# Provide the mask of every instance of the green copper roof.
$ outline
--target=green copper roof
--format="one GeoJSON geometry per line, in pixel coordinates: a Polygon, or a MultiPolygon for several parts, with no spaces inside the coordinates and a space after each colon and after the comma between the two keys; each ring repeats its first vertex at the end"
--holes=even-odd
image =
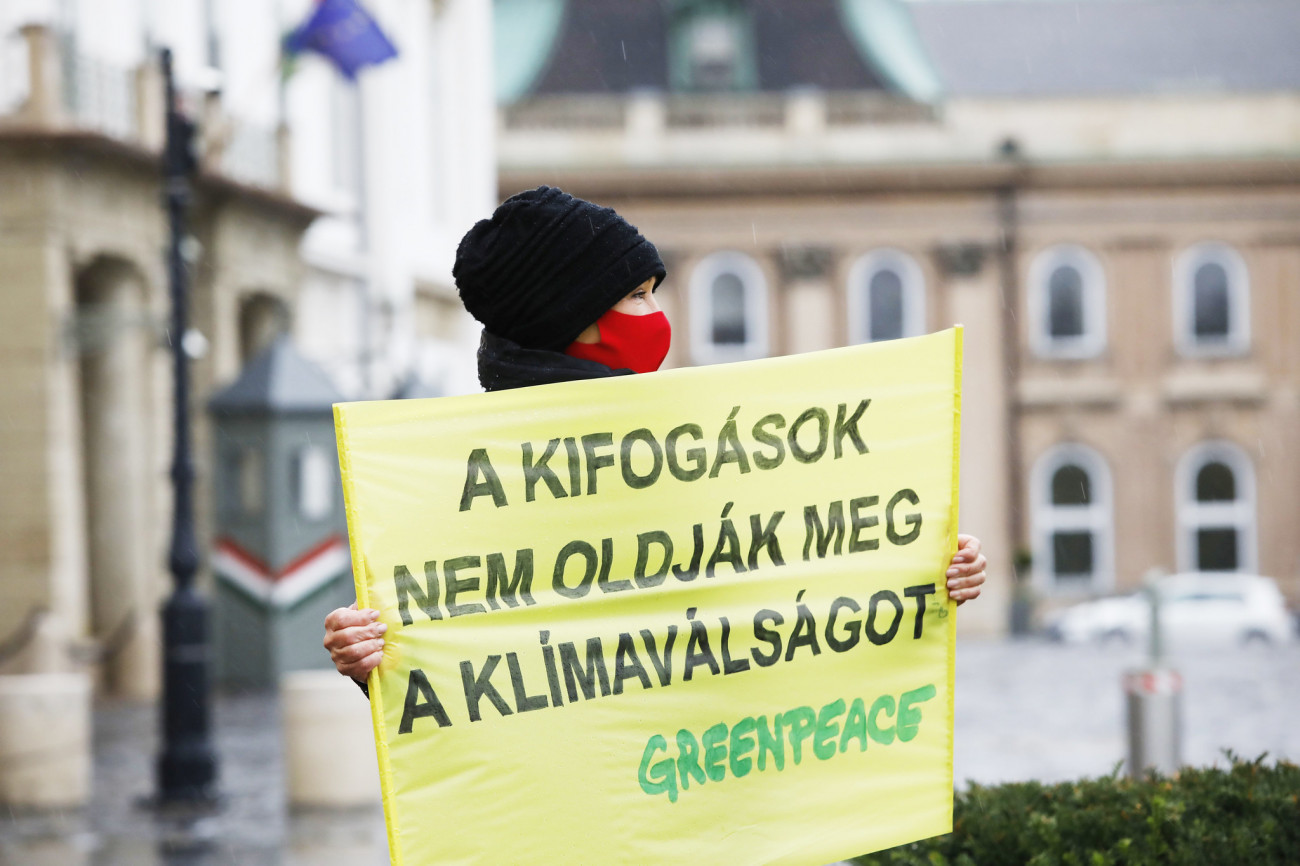
{"type": "Polygon", "coordinates": [[[556,40],[564,14],[565,0],[494,0],[494,44],[495,86],[497,102],[502,105],[513,102],[527,93],[542,70],[556,40]]]}
{"type": "Polygon", "coordinates": [[[755,89],[772,93],[806,85],[831,90],[887,90],[916,101],[934,103],[942,97],[944,88],[904,0],[773,0],[752,4],[723,0],[494,0],[495,93],[499,104],[508,104],[532,94],[625,93],[644,88],[666,91],[695,89],[696,84],[682,70],[683,42],[698,19],[734,23],[741,37],[741,72],[727,89],[755,89]]]}
{"type": "Polygon", "coordinates": [[[900,93],[917,101],[931,103],[937,102],[943,94],[943,85],[926,51],[906,4],[900,0],[840,0],[840,8],[846,24],[865,60],[900,93]]]}

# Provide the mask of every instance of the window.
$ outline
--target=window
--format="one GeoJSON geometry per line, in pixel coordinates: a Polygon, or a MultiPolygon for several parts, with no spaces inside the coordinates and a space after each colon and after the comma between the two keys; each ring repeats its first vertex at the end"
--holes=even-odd
{"type": "Polygon", "coordinates": [[[223,518],[232,520],[263,515],[266,493],[264,485],[265,474],[264,457],[260,448],[227,444],[221,452],[222,471],[217,475],[218,507],[223,518]]]}
{"type": "Polygon", "coordinates": [[[361,207],[363,117],[359,84],[345,79],[340,75],[330,75],[330,108],[331,138],[329,144],[331,186],[337,195],[345,196],[350,205],[357,208],[361,207]]]}
{"type": "Polygon", "coordinates": [[[1207,243],[1190,248],[1180,255],[1175,264],[1174,283],[1175,343],[1181,354],[1192,356],[1245,354],[1249,349],[1250,337],[1249,280],[1245,262],[1235,250],[1225,244],[1207,243]]]}
{"type": "Polygon", "coordinates": [[[925,310],[924,279],[920,268],[910,256],[896,250],[878,250],[860,258],[850,270],[848,291],[849,319],[849,338],[852,343],[871,342],[918,335],[925,331],[925,310]]]}
{"type": "Polygon", "coordinates": [[[334,481],[330,454],[319,446],[308,446],[298,450],[294,455],[292,467],[296,507],[299,514],[308,520],[319,521],[329,516],[334,504],[334,481]]]}
{"type": "Polygon", "coordinates": [[[1255,533],[1254,475],[1250,459],[1242,449],[1228,442],[1209,442],[1196,447],[1184,457],[1179,466],[1176,491],[1179,534],[1178,553],[1180,568],[1190,571],[1252,572],[1256,570],[1255,533]]]}
{"type": "Polygon", "coordinates": [[[1078,246],[1057,246],[1044,251],[1036,259],[1031,269],[1029,291],[1031,346],[1039,356],[1057,358],[1088,358],[1100,354],[1106,346],[1106,289],[1103,268],[1093,254],[1078,246]]]}
{"type": "Polygon", "coordinates": [[[1068,264],[1061,264],[1051,271],[1048,281],[1047,294],[1048,320],[1047,325],[1049,337],[1054,341],[1082,337],[1084,333],[1083,280],[1080,271],[1075,266],[1068,264]]]}
{"type": "Polygon", "coordinates": [[[265,472],[262,452],[252,448],[246,448],[241,450],[238,468],[238,499],[242,511],[248,515],[261,514],[265,507],[265,491],[264,484],[265,472]]]}
{"type": "Polygon", "coordinates": [[[756,73],[753,55],[751,27],[743,5],[732,0],[679,0],[673,16],[670,68],[674,89],[708,92],[750,90],[756,86],[756,73]]]}
{"type": "Polygon", "coordinates": [[[1113,582],[1112,549],[1113,511],[1109,470],[1102,458],[1093,450],[1077,444],[1062,444],[1044,455],[1035,467],[1032,478],[1035,574],[1046,591],[1062,593],[1091,593],[1106,590],[1113,582]]]}
{"type": "Polygon", "coordinates": [[[692,352],[696,361],[703,364],[753,359],[768,354],[768,319],[766,282],[761,269],[753,259],[737,252],[720,252],[708,256],[696,266],[691,278],[691,334],[692,352]]]}
{"type": "Polygon", "coordinates": [[[747,340],[745,301],[745,285],[738,275],[730,272],[723,272],[715,277],[711,290],[712,318],[710,339],[716,345],[736,346],[745,344],[747,340]]]}

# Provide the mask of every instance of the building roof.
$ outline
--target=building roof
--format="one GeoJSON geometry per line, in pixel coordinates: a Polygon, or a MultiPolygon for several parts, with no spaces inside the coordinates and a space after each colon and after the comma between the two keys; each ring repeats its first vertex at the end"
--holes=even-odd
{"type": "Polygon", "coordinates": [[[234,382],[214,395],[208,403],[209,411],[217,415],[311,413],[330,412],[333,404],[345,400],[320,367],[304,358],[293,346],[288,336],[282,335],[249,362],[234,382]]]}
{"type": "MultiPolygon", "coordinates": [[[[638,89],[670,90],[670,41],[675,4],[641,0],[544,0],[523,4],[515,0],[496,0],[499,95],[505,102],[527,95],[624,93],[638,89]]],[[[758,90],[771,92],[811,86],[829,90],[925,91],[919,98],[930,98],[927,65],[900,0],[749,0],[744,6],[753,29],[758,90]]]]}
{"type": "Polygon", "coordinates": [[[1295,0],[923,0],[909,5],[915,24],[949,94],[961,96],[1050,96],[1180,92],[1260,91],[1300,89],[1300,3],[1295,0]]]}

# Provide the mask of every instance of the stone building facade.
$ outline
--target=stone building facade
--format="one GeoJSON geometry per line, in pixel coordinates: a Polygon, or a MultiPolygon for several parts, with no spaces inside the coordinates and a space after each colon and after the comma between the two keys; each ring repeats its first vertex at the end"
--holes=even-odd
{"type": "Polygon", "coordinates": [[[671,275],[659,292],[676,329],[670,364],[710,363],[806,351],[964,324],[966,337],[961,526],[983,537],[993,563],[986,600],[962,611],[967,630],[1002,631],[1017,569],[1035,595],[1052,603],[1136,587],[1151,569],[1260,572],[1275,577],[1293,604],[1300,603],[1300,462],[1292,446],[1300,425],[1300,156],[1300,66],[1260,47],[1300,28],[1298,10],[1265,0],[1182,15],[1162,0],[1117,4],[916,3],[692,3],[665,6],[655,58],[632,35],[648,27],[601,0],[581,0],[556,19],[554,45],[563,46],[590,19],[640,53],[643,80],[627,82],[617,58],[578,58],[596,69],[572,70],[574,52],[540,51],[532,83],[507,96],[500,110],[501,195],[545,181],[617,207],[666,252],[671,275]],[[799,56],[799,36],[767,25],[775,15],[818,16],[804,27],[842,30],[827,50],[854,50],[834,71],[771,60],[799,56]],[[1067,34],[1068,45],[1033,48],[1034,75],[1000,60],[1044,33],[1067,34]],[[1222,34],[1213,56],[1197,56],[1195,34],[1222,34]],[[702,77],[683,81],[672,70],[695,62],[702,77]],[[880,12],[866,31],[853,24],[880,12]]]}
{"type": "Polygon", "coordinates": [[[26,0],[0,9],[0,428],[0,673],[94,666],[108,690],[144,698],[157,693],[161,669],[158,606],[171,585],[165,564],[171,517],[172,395],[168,286],[164,255],[169,237],[159,194],[164,96],[155,58],[159,45],[173,48],[183,108],[200,126],[200,161],[185,253],[191,273],[190,350],[200,538],[206,551],[212,528],[212,430],[203,407],[213,391],[233,381],[246,361],[285,331],[349,398],[390,396],[398,389],[455,392],[473,389],[474,324],[455,301],[450,272],[456,242],[468,221],[490,209],[494,190],[493,139],[489,65],[490,9],[467,0],[383,0],[365,5],[399,43],[399,57],[347,84],[321,57],[305,57],[288,79],[279,75],[279,37],[311,11],[311,1],[160,4],[137,0],[87,3],[26,0]]]}
{"type": "MultiPolygon", "coordinates": [[[[128,135],[85,125],[64,101],[60,49],[50,29],[30,26],[25,32],[32,65],[28,98],[0,127],[0,273],[4,273],[2,361],[5,379],[0,440],[4,491],[1,531],[8,554],[0,565],[0,631],[9,636],[11,669],[63,668],[102,658],[107,685],[117,692],[143,696],[155,693],[161,671],[156,605],[167,585],[163,555],[169,535],[172,386],[167,343],[168,283],[162,252],[167,247],[166,223],[159,205],[161,82],[147,71],[123,83],[136,98],[139,115],[126,118],[128,135]]],[[[252,292],[273,292],[291,303],[303,273],[297,243],[318,212],[293,200],[285,190],[248,185],[210,165],[197,182],[192,219],[192,324],[212,345],[192,366],[197,395],[239,368],[239,300],[252,292]]],[[[201,429],[198,451],[207,443],[201,429]]]]}

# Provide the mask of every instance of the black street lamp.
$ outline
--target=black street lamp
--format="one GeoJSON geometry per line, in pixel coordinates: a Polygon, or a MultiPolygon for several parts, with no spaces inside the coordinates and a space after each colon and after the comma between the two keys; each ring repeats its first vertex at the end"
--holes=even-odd
{"type": "Polygon", "coordinates": [[[160,60],[165,84],[166,141],[163,157],[164,198],[169,224],[168,271],[171,306],[170,339],[174,370],[174,454],[171,473],[174,491],[173,523],[168,561],[175,588],[162,610],[164,668],[162,717],[163,743],[157,765],[158,805],[211,803],[215,798],[216,758],[210,739],[208,610],[205,600],[195,591],[194,582],[199,562],[193,510],[194,473],[190,440],[188,361],[182,343],[187,327],[187,269],[182,253],[186,213],[191,197],[190,178],[198,165],[194,152],[195,124],[178,111],[170,48],[161,50],[160,60]]]}

